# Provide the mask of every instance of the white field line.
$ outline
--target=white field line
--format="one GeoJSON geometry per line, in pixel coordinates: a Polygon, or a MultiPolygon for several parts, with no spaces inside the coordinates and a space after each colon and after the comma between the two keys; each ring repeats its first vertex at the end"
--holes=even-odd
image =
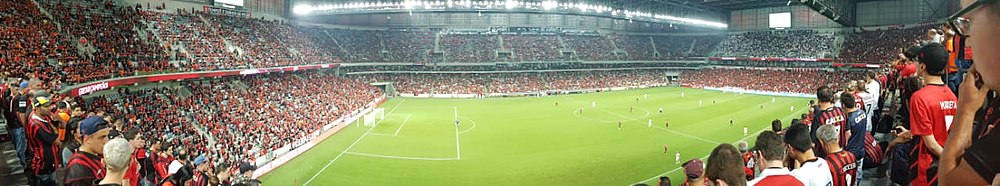
{"type": "MultiPolygon", "coordinates": [[[[455,127],[456,147],[456,159],[461,159],[459,133],[460,135],[458,128],[459,130],[458,126],[455,127]]],[[[455,116],[455,120],[458,121],[458,113],[457,106],[455,106],[454,109],[455,116]]]]}
{"type": "MultiPolygon", "coordinates": [[[[341,157],[348,151],[352,148],[366,136],[379,124],[382,122],[380,120],[377,124],[376,122],[375,125],[370,128],[361,136],[357,139],[344,150],[333,159],[330,160],[320,171],[316,173],[306,182],[302,185],[307,185],[310,183],[333,163],[341,157]]],[[[391,115],[399,106],[403,104],[406,100],[405,99],[399,103],[392,108],[387,115],[391,115]]]]}
{"type": "Polygon", "coordinates": [[[720,144],[722,143],[710,140],[709,140],[683,133],[672,130],[659,126],[654,126],[654,128],[660,129],[668,132],[686,137],[709,143],[716,145],[720,144]]]}
{"type": "Polygon", "coordinates": [[[393,136],[397,136],[398,134],[408,121],[410,119],[411,115],[407,115],[407,116],[404,120],[399,128],[394,132],[393,136]]]}
{"type": "Polygon", "coordinates": [[[344,153],[353,155],[364,156],[374,157],[385,158],[396,159],[417,160],[439,161],[455,160],[459,160],[456,158],[436,158],[416,157],[400,156],[396,156],[377,154],[366,153],[354,152],[347,152],[345,151],[344,153]]]}
{"type": "Polygon", "coordinates": [[[460,132],[459,133],[459,134],[463,134],[467,132],[472,130],[473,129],[477,126],[477,122],[476,124],[475,120],[470,119],[466,118],[464,118],[468,120],[472,123],[472,127],[468,129],[464,130],[460,132]]]}

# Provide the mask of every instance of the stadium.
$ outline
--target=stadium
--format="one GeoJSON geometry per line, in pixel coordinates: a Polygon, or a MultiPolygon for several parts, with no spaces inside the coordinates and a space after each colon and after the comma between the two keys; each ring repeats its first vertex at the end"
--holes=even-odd
{"type": "Polygon", "coordinates": [[[1000,3],[995,0],[0,0],[0,129],[0,185],[127,185],[131,186],[304,185],[849,185],[996,185],[999,134],[995,134],[998,81],[994,74],[999,45],[1000,3]]]}

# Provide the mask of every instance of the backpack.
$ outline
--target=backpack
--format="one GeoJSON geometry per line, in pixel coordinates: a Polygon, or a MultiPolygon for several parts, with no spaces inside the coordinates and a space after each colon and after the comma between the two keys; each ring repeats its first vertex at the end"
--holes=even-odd
{"type": "Polygon", "coordinates": [[[883,150],[884,150],[881,146],[875,139],[871,133],[865,133],[864,151],[865,149],[864,165],[865,166],[861,168],[868,168],[877,167],[882,164],[883,154],[883,150]]]}

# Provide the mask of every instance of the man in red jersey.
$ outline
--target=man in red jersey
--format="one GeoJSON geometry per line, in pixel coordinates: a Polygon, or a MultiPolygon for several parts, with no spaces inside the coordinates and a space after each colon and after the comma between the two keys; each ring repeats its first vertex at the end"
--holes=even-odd
{"type": "Polygon", "coordinates": [[[786,153],[784,145],[780,136],[775,131],[764,131],[757,136],[755,145],[750,153],[754,154],[761,176],[748,182],[747,186],[804,186],[804,184],[791,174],[791,173],[785,166],[783,162],[786,153]]]}
{"type": "Polygon", "coordinates": [[[147,159],[144,147],[146,142],[141,133],[136,129],[130,129],[124,133],[124,136],[131,146],[133,151],[130,163],[128,168],[125,172],[123,180],[131,185],[140,185],[140,180],[142,179],[143,173],[139,171],[143,168],[139,164],[147,159]]]}
{"type": "Polygon", "coordinates": [[[825,158],[830,170],[832,178],[832,186],[843,186],[856,185],[858,174],[857,162],[853,153],[846,151],[839,145],[840,135],[832,125],[825,125],[817,128],[817,137],[819,138],[820,146],[828,152],[830,152],[825,158]]]}
{"type": "Polygon", "coordinates": [[[101,158],[104,150],[104,146],[109,139],[109,135],[112,130],[107,122],[102,118],[98,116],[91,116],[80,122],[79,132],[81,135],[81,146],[77,152],[72,155],[69,161],[65,178],[64,185],[71,186],[81,186],[92,185],[94,181],[103,178],[106,174],[104,165],[101,158]]]}
{"type": "MultiPolygon", "coordinates": [[[[816,136],[816,129],[822,125],[835,125],[833,126],[843,128],[846,124],[846,115],[841,108],[834,107],[834,91],[828,86],[824,85],[817,89],[818,109],[819,110],[812,122],[810,126],[810,136],[813,144],[818,144],[818,140],[816,136]]],[[[815,155],[818,157],[825,157],[827,153],[823,148],[814,148],[815,155]]]]}
{"type": "Polygon", "coordinates": [[[58,135],[52,117],[52,102],[48,97],[47,93],[43,92],[39,92],[31,99],[33,108],[28,119],[26,127],[26,137],[28,144],[28,148],[32,155],[28,165],[31,171],[33,185],[56,185],[54,173],[58,166],[59,162],[56,157],[58,157],[58,148],[62,143],[57,139],[58,135]]]}
{"type": "Polygon", "coordinates": [[[957,98],[943,80],[941,76],[944,74],[949,54],[941,44],[932,43],[922,47],[917,58],[919,73],[924,80],[925,86],[913,94],[909,102],[911,131],[916,141],[914,149],[911,153],[911,161],[916,160],[916,164],[911,164],[911,174],[917,174],[910,184],[918,186],[934,185],[937,181],[936,175],[928,174],[929,169],[934,161],[938,159],[943,150],[943,146],[948,138],[948,131],[957,108],[957,98]]]}

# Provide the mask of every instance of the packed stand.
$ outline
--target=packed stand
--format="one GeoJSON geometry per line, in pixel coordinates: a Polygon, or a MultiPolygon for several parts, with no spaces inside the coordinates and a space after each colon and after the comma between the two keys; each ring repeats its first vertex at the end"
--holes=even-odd
{"type": "Polygon", "coordinates": [[[387,61],[392,62],[426,62],[427,56],[434,47],[435,34],[433,32],[425,31],[386,31],[384,35],[383,39],[390,42],[384,46],[388,52],[387,61]]]}
{"type": "Polygon", "coordinates": [[[474,94],[497,93],[514,93],[548,91],[598,89],[602,88],[625,87],[648,85],[662,85],[668,83],[663,76],[663,70],[616,70],[611,71],[562,72],[528,73],[492,73],[470,74],[362,74],[352,75],[348,77],[364,82],[382,82],[389,81],[394,82],[398,92],[417,95],[430,94],[474,94]]]}
{"type": "Polygon", "coordinates": [[[900,49],[916,44],[918,40],[914,38],[922,37],[930,27],[926,26],[919,26],[910,28],[894,28],[870,30],[861,30],[846,37],[837,61],[845,63],[861,63],[884,64],[899,58],[900,49]]]}
{"type": "Polygon", "coordinates": [[[652,41],[650,36],[631,36],[613,35],[608,36],[614,41],[618,47],[625,50],[628,54],[627,60],[651,60],[655,59],[654,54],[652,41]]]}
{"type": "Polygon", "coordinates": [[[513,54],[509,60],[516,61],[550,61],[559,59],[561,55],[559,51],[560,47],[558,36],[553,34],[528,34],[512,35],[504,34],[502,36],[504,40],[504,45],[505,49],[512,50],[513,54]]]}
{"type": "Polygon", "coordinates": [[[348,61],[355,62],[384,62],[385,60],[382,54],[384,50],[382,43],[380,32],[372,31],[344,30],[329,30],[329,34],[333,36],[333,37],[347,53],[345,57],[348,61]]]}
{"type": "Polygon", "coordinates": [[[592,35],[586,34],[582,35],[566,34],[561,36],[569,48],[575,49],[577,59],[588,61],[599,60],[612,60],[616,59],[613,47],[608,38],[598,35],[592,35]]]}
{"type": "Polygon", "coordinates": [[[859,79],[864,74],[860,73],[830,72],[818,70],[762,70],[740,69],[703,69],[696,71],[686,71],[681,76],[680,83],[695,87],[731,87],[752,90],[795,93],[814,93],[816,87],[806,86],[802,85],[810,85],[814,86],[823,85],[830,83],[859,79]]]}
{"type": "Polygon", "coordinates": [[[769,57],[792,58],[821,58],[827,55],[832,55],[835,35],[827,33],[821,33],[814,30],[792,30],[790,31],[754,31],[730,35],[728,39],[722,42],[716,50],[716,56],[723,57],[769,57]]]}
{"type": "MultiPolygon", "coordinates": [[[[75,48],[62,41],[68,37],[59,32],[56,23],[40,12],[34,1],[19,2],[9,1],[0,1],[0,39],[0,71],[11,77],[21,77],[34,76],[45,81],[56,81],[68,74],[60,74],[56,66],[48,63],[46,59],[59,57],[69,59],[76,59],[75,48]]],[[[84,81],[82,77],[87,75],[73,74],[73,81],[84,81]]],[[[67,61],[68,65],[79,63],[74,61],[67,61]]],[[[77,70],[70,70],[74,72],[82,72],[77,70]]]]}
{"type": "Polygon", "coordinates": [[[499,48],[497,40],[497,35],[487,34],[443,34],[441,37],[441,45],[447,57],[446,57],[448,61],[462,62],[485,62],[494,60],[497,56],[496,51],[499,48]]]}

